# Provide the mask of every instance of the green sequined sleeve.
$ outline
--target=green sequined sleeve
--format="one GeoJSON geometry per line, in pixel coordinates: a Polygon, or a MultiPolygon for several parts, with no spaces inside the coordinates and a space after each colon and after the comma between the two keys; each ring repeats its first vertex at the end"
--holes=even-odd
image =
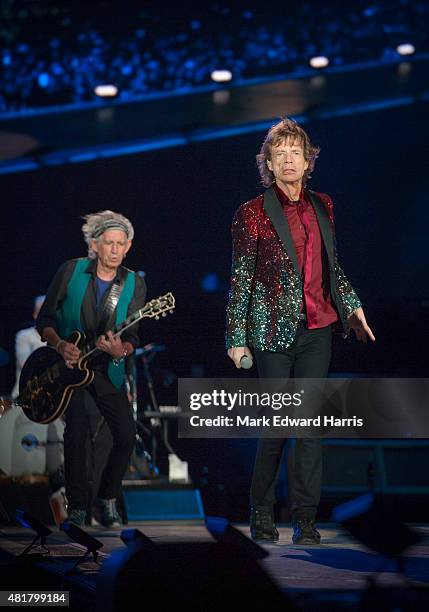
{"type": "Polygon", "coordinates": [[[334,231],[334,268],[337,281],[338,293],[343,304],[345,312],[347,317],[353,313],[357,308],[361,307],[362,304],[338,262],[338,256],[335,237],[335,228],[334,231]]]}
{"type": "Polygon", "coordinates": [[[231,281],[228,306],[227,307],[226,348],[248,346],[247,322],[251,296],[253,279],[256,264],[258,240],[258,231],[256,215],[253,209],[247,205],[243,205],[238,210],[234,217],[232,225],[232,260],[231,281]]]}

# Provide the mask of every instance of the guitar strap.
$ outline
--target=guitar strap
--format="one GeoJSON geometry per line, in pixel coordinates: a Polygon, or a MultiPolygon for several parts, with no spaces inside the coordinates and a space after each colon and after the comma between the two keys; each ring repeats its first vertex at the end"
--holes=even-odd
{"type": "MultiPolygon", "coordinates": [[[[103,306],[99,328],[102,333],[113,327],[115,322],[118,323],[125,320],[127,312],[127,306],[132,297],[135,287],[135,278],[132,272],[125,270],[119,283],[114,283],[110,289],[103,306]]],[[[110,362],[108,368],[108,375],[110,380],[119,390],[123,384],[125,375],[125,364],[123,361],[117,366],[110,362]]]]}
{"type": "Polygon", "coordinates": [[[97,336],[102,334],[107,330],[114,326],[114,318],[116,308],[125,285],[125,280],[126,276],[122,277],[119,283],[113,283],[104,302],[101,312],[99,314],[99,322],[97,328],[97,336]]]}

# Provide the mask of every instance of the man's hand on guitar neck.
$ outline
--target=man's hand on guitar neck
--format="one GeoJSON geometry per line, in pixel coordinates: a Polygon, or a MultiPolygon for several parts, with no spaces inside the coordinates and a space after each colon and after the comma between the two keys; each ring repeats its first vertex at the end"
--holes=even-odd
{"type": "Polygon", "coordinates": [[[128,355],[132,353],[133,349],[132,345],[128,342],[123,343],[118,335],[113,335],[112,331],[108,331],[105,335],[100,336],[97,341],[96,346],[101,350],[108,353],[113,359],[118,360],[122,359],[128,355]]]}

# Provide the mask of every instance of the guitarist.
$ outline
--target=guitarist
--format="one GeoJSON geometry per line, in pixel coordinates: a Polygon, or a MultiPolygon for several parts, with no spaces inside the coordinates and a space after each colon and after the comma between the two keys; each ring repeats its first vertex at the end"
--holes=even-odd
{"type": "Polygon", "coordinates": [[[113,446],[103,473],[98,493],[102,517],[101,522],[106,527],[120,525],[120,519],[116,506],[116,500],[120,492],[121,484],[135,441],[135,427],[124,387],[125,372],[124,361],[135,349],[139,342],[137,326],[132,327],[119,336],[112,335],[110,329],[144,306],[147,287],[142,277],[121,265],[131,246],[134,232],[131,222],[121,214],[107,210],[87,215],[82,230],[88,249],[88,257],[69,260],[62,265],[54,277],[37,320],[37,328],[42,338],[60,354],[69,368],[73,368],[79,359],[80,349],[66,340],[75,329],[83,332],[88,340],[96,340],[101,355],[90,364],[95,373],[94,381],[88,386],[74,391],[65,415],[64,452],[66,491],[68,502],[68,520],[81,527],[85,522],[89,484],[86,469],[86,441],[88,434],[88,421],[84,405],[85,395],[90,393],[113,435],[113,446]]]}

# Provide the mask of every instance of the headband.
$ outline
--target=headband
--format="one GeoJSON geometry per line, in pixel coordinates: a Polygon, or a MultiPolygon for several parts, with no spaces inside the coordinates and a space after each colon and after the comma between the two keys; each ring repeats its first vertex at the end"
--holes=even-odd
{"type": "Polygon", "coordinates": [[[129,235],[129,229],[126,224],[118,220],[110,219],[101,224],[98,228],[93,231],[92,238],[94,239],[98,238],[108,230],[111,229],[117,229],[121,230],[125,232],[128,239],[129,235]]]}

